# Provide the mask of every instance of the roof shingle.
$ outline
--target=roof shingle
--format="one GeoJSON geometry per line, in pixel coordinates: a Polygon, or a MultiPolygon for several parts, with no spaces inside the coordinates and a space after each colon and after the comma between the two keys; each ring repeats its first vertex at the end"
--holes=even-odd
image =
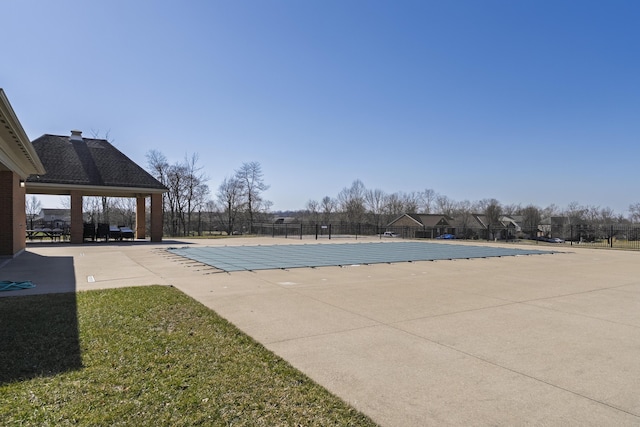
{"type": "Polygon", "coordinates": [[[166,190],[165,186],[107,141],[103,139],[82,138],[82,140],[71,140],[70,137],[46,134],[31,142],[46,170],[46,175],[33,175],[28,178],[27,182],[59,184],[151,189],[166,190]]]}

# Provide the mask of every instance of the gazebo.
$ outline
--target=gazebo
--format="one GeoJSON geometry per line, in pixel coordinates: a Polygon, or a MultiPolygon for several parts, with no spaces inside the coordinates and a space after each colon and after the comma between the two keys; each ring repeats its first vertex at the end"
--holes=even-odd
{"type": "Polygon", "coordinates": [[[25,194],[69,195],[71,200],[71,243],[83,243],[83,218],[82,203],[83,197],[92,196],[123,197],[136,198],[136,238],[146,238],[146,199],[151,198],[150,229],[151,241],[157,242],[162,240],[163,221],[162,195],[169,190],[156,179],[104,139],[83,138],[81,131],[72,131],[70,136],[44,135],[31,143],[4,92],[0,87],[0,256],[14,256],[26,249],[26,227],[25,194]]]}
{"type": "Polygon", "coordinates": [[[146,237],[146,198],[151,197],[150,234],[151,241],[162,241],[162,195],[168,189],[142,168],[104,139],[83,138],[81,131],[73,130],[70,136],[62,136],[46,134],[34,140],[32,144],[46,171],[44,174],[33,174],[26,179],[26,194],[69,195],[71,200],[71,222],[70,237],[71,243],[83,243],[83,196],[98,196],[136,198],[136,218],[135,237],[141,239],[146,237]]]}

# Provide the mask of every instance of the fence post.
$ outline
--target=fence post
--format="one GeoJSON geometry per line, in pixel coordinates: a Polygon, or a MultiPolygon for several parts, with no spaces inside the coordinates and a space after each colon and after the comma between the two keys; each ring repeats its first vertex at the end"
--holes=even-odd
{"type": "Polygon", "coordinates": [[[614,224],[610,225],[610,247],[613,248],[613,225],[614,224]]]}
{"type": "Polygon", "coordinates": [[[300,240],[302,240],[302,236],[303,228],[302,223],[300,223],[300,240]]]}
{"type": "Polygon", "coordinates": [[[330,223],[329,225],[329,229],[328,227],[329,232],[328,237],[330,241],[331,239],[332,226],[330,223]]]}
{"type": "Polygon", "coordinates": [[[316,222],[315,227],[315,239],[318,240],[318,225],[316,222]]]}

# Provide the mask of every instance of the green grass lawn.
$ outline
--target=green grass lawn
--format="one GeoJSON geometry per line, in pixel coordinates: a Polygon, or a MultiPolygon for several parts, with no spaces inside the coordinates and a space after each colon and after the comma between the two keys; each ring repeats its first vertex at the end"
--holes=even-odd
{"type": "Polygon", "coordinates": [[[290,426],[331,425],[375,425],[372,421],[315,383],[210,310],[173,288],[154,286],[65,294],[0,298],[0,425],[36,425],[40,426],[79,425],[183,426],[204,425],[290,426]]]}

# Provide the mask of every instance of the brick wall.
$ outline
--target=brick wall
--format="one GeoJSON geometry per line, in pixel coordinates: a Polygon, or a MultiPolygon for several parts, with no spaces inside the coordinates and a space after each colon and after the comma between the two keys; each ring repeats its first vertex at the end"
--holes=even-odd
{"type": "Polygon", "coordinates": [[[151,197],[151,242],[158,242],[162,241],[163,229],[163,222],[162,199],[162,194],[152,194],[151,197]]]}
{"type": "Polygon", "coordinates": [[[71,244],[80,244],[84,242],[83,235],[83,222],[82,201],[83,197],[81,192],[76,190],[70,191],[71,211],[70,240],[71,244]]]}
{"type": "Polygon", "coordinates": [[[9,171],[0,171],[0,256],[12,256],[20,252],[26,248],[26,234],[25,189],[20,186],[20,179],[18,175],[9,171]]]}
{"type": "Polygon", "coordinates": [[[146,201],[145,197],[138,197],[136,203],[136,239],[144,239],[146,236],[146,201]]]}

